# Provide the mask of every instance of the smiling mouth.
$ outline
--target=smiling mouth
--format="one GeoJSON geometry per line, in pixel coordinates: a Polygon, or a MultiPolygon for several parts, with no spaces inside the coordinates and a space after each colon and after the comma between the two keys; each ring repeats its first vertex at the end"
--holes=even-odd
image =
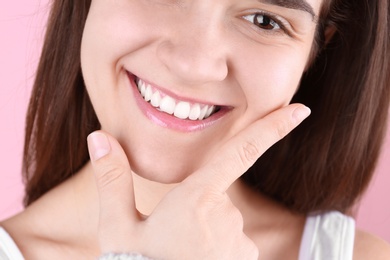
{"type": "Polygon", "coordinates": [[[215,105],[211,105],[193,102],[190,102],[176,99],[158,90],[151,85],[139,78],[135,78],[135,82],[139,92],[145,101],[151,104],[155,108],[160,111],[173,116],[180,119],[185,120],[190,120],[195,121],[199,120],[204,120],[208,118],[219,111],[220,111],[221,107],[215,105]]]}

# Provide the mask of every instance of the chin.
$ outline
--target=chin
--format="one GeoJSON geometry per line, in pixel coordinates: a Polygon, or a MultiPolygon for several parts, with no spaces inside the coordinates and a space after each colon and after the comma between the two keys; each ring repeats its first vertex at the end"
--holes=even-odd
{"type": "Polygon", "coordinates": [[[188,177],[191,173],[187,171],[183,171],[170,169],[163,170],[165,169],[150,170],[150,168],[148,167],[132,167],[133,172],[139,176],[150,181],[166,184],[173,184],[182,182],[184,179],[188,177]]]}

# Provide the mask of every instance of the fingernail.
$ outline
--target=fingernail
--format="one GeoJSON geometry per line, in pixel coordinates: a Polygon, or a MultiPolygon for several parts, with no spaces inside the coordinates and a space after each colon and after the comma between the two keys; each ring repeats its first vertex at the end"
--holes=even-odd
{"type": "Polygon", "coordinates": [[[87,139],[90,156],[93,161],[95,161],[103,157],[109,153],[111,149],[107,136],[102,133],[96,132],[94,132],[89,135],[87,139]]]}
{"type": "Polygon", "coordinates": [[[311,113],[311,109],[305,106],[300,106],[294,110],[292,115],[295,119],[297,124],[301,123],[302,121],[308,117],[311,113]]]}

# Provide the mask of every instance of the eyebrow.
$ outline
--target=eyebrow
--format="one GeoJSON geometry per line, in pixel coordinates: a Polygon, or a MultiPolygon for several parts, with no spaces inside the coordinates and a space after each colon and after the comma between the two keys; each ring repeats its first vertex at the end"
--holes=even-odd
{"type": "Polygon", "coordinates": [[[257,0],[260,2],[268,4],[275,5],[286,8],[299,10],[304,11],[310,14],[314,20],[316,17],[313,7],[305,0],[257,0]]]}

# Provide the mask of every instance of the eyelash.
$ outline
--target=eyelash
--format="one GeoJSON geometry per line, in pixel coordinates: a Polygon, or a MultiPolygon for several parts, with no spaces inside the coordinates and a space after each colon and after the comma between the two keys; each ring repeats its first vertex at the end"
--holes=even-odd
{"type": "Polygon", "coordinates": [[[258,27],[258,29],[269,34],[284,33],[290,35],[289,31],[286,27],[286,23],[288,23],[281,18],[273,14],[265,12],[266,11],[259,11],[253,14],[245,15],[244,14],[243,18],[248,21],[254,24],[254,25],[258,27]],[[256,25],[256,21],[259,16],[261,16],[265,17],[269,20],[271,25],[275,26],[278,28],[266,29],[259,27],[261,26],[256,25]]]}

